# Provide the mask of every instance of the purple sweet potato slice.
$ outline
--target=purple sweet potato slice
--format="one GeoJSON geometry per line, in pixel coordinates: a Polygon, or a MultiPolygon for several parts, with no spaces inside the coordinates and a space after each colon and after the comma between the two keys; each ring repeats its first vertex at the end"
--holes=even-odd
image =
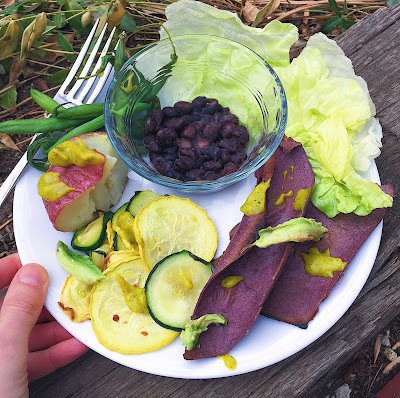
{"type": "MultiPolygon", "coordinates": [[[[244,214],[240,223],[232,229],[230,242],[222,255],[213,261],[213,265],[216,270],[221,269],[230,264],[242,255],[242,250],[254,242],[258,237],[258,231],[264,227],[265,219],[265,212],[257,215],[249,216],[244,214]]],[[[256,173],[257,183],[268,181],[273,176],[276,159],[276,155],[273,155],[256,173]]]]}
{"type": "MultiPolygon", "coordinates": [[[[321,253],[329,248],[331,257],[340,258],[349,264],[363,243],[383,218],[387,209],[376,209],[367,216],[358,216],[354,214],[338,214],[335,218],[330,218],[310,204],[307,211],[306,216],[322,223],[328,230],[323,239],[318,242],[306,242],[298,245],[287,261],[284,269],[266,301],[261,313],[291,324],[303,326],[313,319],[317,313],[319,304],[327,297],[333,288],[340,280],[344,272],[335,272],[332,278],[327,278],[316,276],[312,276],[305,271],[305,265],[301,253],[307,253],[311,247],[316,247],[321,253]]],[[[393,195],[393,190],[391,186],[383,186],[384,192],[393,195]]]]}
{"type": "MultiPolygon", "coordinates": [[[[184,358],[189,359],[196,359],[212,357],[225,354],[240,340],[245,336],[259,315],[262,306],[292,249],[292,245],[287,243],[282,243],[264,248],[253,247],[242,256],[231,263],[226,264],[215,271],[201,293],[192,317],[193,320],[206,314],[217,313],[227,318],[227,326],[219,326],[211,325],[207,331],[201,334],[197,345],[192,351],[185,351],[184,358]],[[231,288],[225,288],[221,286],[222,280],[229,276],[243,276],[244,279],[231,288]]],[[[302,146],[296,146],[287,151],[280,146],[275,153],[276,157],[275,170],[271,180],[271,185],[267,192],[267,202],[264,223],[263,227],[270,226],[275,226],[290,219],[303,216],[304,208],[300,211],[294,210],[293,204],[297,192],[312,187],[314,183],[314,176],[306,155],[302,146]],[[280,205],[276,205],[276,201],[280,198],[282,193],[286,195],[280,205]],[[288,195],[293,190],[293,195],[288,195]]]]}

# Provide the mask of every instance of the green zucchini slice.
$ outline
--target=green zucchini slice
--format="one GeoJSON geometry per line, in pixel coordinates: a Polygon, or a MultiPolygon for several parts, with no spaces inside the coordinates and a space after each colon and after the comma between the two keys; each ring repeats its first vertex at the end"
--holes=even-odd
{"type": "Polygon", "coordinates": [[[107,237],[106,237],[102,245],[95,250],[90,253],[90,258],[94,265],[95,265],[102,271],[104,271],[105,259],[105,257],[109,254],[110,250],[109,242],[107,237]]]}
{"type": "Polygon", "coordinates": [[[141,209],[154,200],[159,199],[163,197],[164,196],[151,191],[146,190],[144,191],[139,191],[135,193],[130,202],[127,209],[135,218],[137,214],[138,214],[141,209]]]}
{"type": "Polygon", "coordinates": [[[115,211],[113,216],[112,219],[111,226],[114,231],[115,231],[115,227],[117,224],[117,219],[120,214],[126,211],[127,207],[129,203],[129,201],[121,206],[115,211]]]}
{"type": "Polygon", "coordinates": [[[72,239],[71,245],[73,249],[85,252],[90,252],[95,250],[101,246],[104,242],[106,235],[106,231],[107,223],[112,217],[112,212],[107,212],[101,214],[99,218],[96,219],[81,229],[76,231],[75,232],[72,239]]]}
{"type": "Polygon", "coordinates": [[[157,323],[166,328],[178,331],[184,330],[186,324],[190,319],[202,290],[212,273],[210,263],[196,256],[188,251],[185,250],[178,253],[172,254],[162,260],[153,268],[148,277],[145,286],[145,292],[150,314],[157,323]]]}

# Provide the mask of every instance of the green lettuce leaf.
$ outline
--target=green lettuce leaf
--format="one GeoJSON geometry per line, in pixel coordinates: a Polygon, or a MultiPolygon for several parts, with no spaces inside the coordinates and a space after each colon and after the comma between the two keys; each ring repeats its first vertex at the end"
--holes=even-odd
{"type": "Polygon", "coordinates": [[[374,116],[375,108],[369,95],[365,81],[355,74],[350,61],[335,42],[320,33],[311,37],[305,49],[288,67],[275,68],[284,86],[288,99],[288,122],[285,134],[302,143],[306,151],[316,179],[311,198],[313,204],[331,218],[340,212],[347,213],[354,212],[359,215],[367,215],[375,208],[392,206],[392,198],[384,193],[376,184],[362,177],[356,171],[366,171],[372,161],[380,152],[382,130],[374,116]]]}
{"type": "MultiPolygon", "coordinates": [[[[284,66],[289,65],[289,53],[290,47],[298,40],[298,30],[294,25],[280,22],[275,20],[267,24],[263,29],[250,27],[243,24],[236,14],[212,7],[199,1],[191,0],[181,0],[167,6],[166,12],[167,22],[163,24],[171,36],[176,36],[188,34],[205,34],[228,38],[236,41],[248,47],[260,55],[272,66],[284,66]]],[[[159,35],[161,39],[168,37],[162,28],[159,35]]]]}

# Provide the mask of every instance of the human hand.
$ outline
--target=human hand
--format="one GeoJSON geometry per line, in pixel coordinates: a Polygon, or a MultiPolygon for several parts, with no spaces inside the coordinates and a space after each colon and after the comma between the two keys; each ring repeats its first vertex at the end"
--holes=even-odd
{"type": "Polygon", "coordinates": [[[14,254],[0,260],[0,289],[9,286],[6,296],[0,302],[0,397],[17,398],[28,397],[28,382],[39,378],[73,361],[89,349],[63,329],[43,306],[47,291],[49,281],[47,271],[41,266],[37,264],[29,264],[22,267],[18,254],[14,254]]]}

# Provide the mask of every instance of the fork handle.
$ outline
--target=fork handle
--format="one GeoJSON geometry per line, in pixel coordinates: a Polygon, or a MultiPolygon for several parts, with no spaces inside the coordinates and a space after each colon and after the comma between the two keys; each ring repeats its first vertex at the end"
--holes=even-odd
{"type": "Polygon", "coordinates": [[[17,164],[7,178],[0,187],[0,207],[1,207],[3,203],[8,196],[11,191],[14,187],[18,179],[24,170],[27,164],[27,153],[25,153],[21,158],[17,164]]]}

